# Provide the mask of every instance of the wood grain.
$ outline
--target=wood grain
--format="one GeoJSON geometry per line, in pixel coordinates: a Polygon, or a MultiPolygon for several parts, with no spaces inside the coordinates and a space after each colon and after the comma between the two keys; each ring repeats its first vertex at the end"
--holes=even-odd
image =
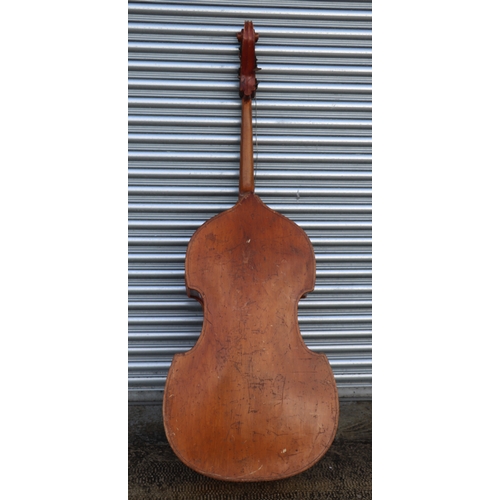
{"type": "Polygon", "coordinates": [[[254,192],[254,172],[253,149],[252,111],[251,107],[252,103],[251,99],[242,98],[241,128],[240,159],[239,194],[243,193],[254,192]]]}
{"type": "Polygon", "coordinates": [[[326,356],[310,351],[304,343],[299,330],[297,311],[300,298],[313,289],[315,280],[315,260],[313,248],[305,232],[293,222],[266,206],[254,192],[251,101],[257,85],[255,77],[256,63],[254,47],[257,37],[251,22],[247,21],[239,36],[242,46],[242,62],[240,71],[242,107],[239,201],[234,207],[209,220],[196,231],[188,245],[185,268],[187,294],[202,303],[204,315],[203,328],[198,342],[189,352],[175,355],[167,379],[163,402],[164,427],[170,444],[177,455],[186,465],[207,476],[232,481],[259,481],[285,478],[303,471],[318,461],[332,444],[338,424],[338,396],[334,377],[326,356]]]}
{"type": "Polygon", "coordinates": [[[314,288],[315,262],[313,248],[305,233],[296,224],[265,206],[257,195],[248,193],[231,209],[210,220],[197,230],[188,247],[186,258],[186,284],[189,295],[197,297],[203,305],[204,321],[201,336],[192,351],[175,355],[168,377],[164,401],[165,426],[168,439],[176,454],[185,464],[208,476],[233,481],[258,481],[284,478],[305,470],[319,460],[332,443],[338,423],[338,396],[332,371],[325,355],[314,353],[306,347],[300,334],[297,317],[297,309],[299,298],[314,288]]]}

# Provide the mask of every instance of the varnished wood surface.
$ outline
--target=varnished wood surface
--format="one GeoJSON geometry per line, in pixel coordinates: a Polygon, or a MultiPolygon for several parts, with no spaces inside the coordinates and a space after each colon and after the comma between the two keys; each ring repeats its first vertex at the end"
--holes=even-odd
{"type": "MultiPolygon", "coordinates": [[[[303,500],[307,499],[322,500],[371,500],[371,467],[372,447],[369,441],[348,441],[341,439],[330,448],[320,461],[305,473],[276,482],[235,482],[217,481],[208,477],[202,477],[179,461],[167,443],[155,441],[144,443],[129,443],[128,500],[240,500],[244,499],[277,500],[303,500]]],[[[406,499],[408,489],[402,489],[401,499],[406,499]]]]}
{"type": "Polygon", "coordinates": [[[241,42],[240,94],[242,101],[239,201],[233,208],[209,220],[195,232],[188,246],[185,267],[187,293],[203,305],[204,321],[200,339],[189,352],[175,355],[167,379],[163,403],[164,424],[167,437],[175,453],[186,465],[208,476],[231,481],[260,481],[284,478],[299,473],[317,462],[328,449],[334,438],[338,421],[338,395],[332,371],[325,355],[314,353],[307,348],[300,335],[297,313],[299,299],[315,287],[315,260],[312,245],[303,230],[290,220],[267,207],[254,192],[251,100],[257,88],[255,46],[257,38],[251,21],[247,21],[238,38],[241,42]]]}
{"type": "Polygon", "coordinates": [[[245,193],[233,208],[213,218],[200,227],[191,239],[186,256],[186,285],[189,293],[203,303],[204,321],[200,339],[190,352],[175,355],[166,384],[163,413],[167,437],[176,454],[185,464],[208,476],[233,481],[258,481],[284,478],[305,470],[319,460],[332,443],[338,423],[338,395],[331,368],[325,355],[314,353],[305,346],[299,331],[297,309],[299,298],[314,288],[315,262],[312,245],[303,230],[290,220],[270,209],[254,193],[245,193]]]}
{"type": "Polygon", "coordinates": [[[245,21],[243,29],[237,35],[238,40],[240,43],[240,56],[241,62],[239,71],[240,81],[240,97],[253,98],[255,94],[258,84],[256,77],[256,64],[255,45],[258,40],[259,36],[255,31],[252,21],[245,21]]]}
{"type": "Polygon", "coordinates": [[[251,99],[242,99],[241,128],[240,155],[240,166],[239,189],[239,194],[251,192],[254,192],[254,172],[253,149],[252,111],[251,107],[252,103],[251,99]]]}
{"type": "Polygon", "coordinates": [[[255,53],[255,44],[258,39],[258,34],[255,32],[252,21],[246,21],[242,30],[237,36],[240,43],[240,55],[241,63],[239,71],[240,83],[240,96],[242,100],[241,127],[240,156],[240,167],[239,194],[245,193],[254,192],[254,173],[253,150],[252,109],[252,99],[255,95],[258,84],[256,77],[256,67],[257,61],[255,53]]]}

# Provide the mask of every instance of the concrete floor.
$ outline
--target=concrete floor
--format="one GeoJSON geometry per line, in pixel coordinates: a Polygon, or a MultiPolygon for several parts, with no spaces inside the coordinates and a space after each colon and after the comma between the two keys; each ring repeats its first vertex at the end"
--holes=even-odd
{"type": "Polygon", "coordinates": [[[243,499],[371,499],[371,402],[341,402],[339,428],[333,445],[318,463],[306,471],[293,477],[277,481],[248,483],[237,483],[221,481],[206,477],[197,473],[186,466],[175,456],[164,435],[160,406],[131,406],[129,414],[129,500],[171,499],[182,500],[208,499],[212,500],[243,499]]]}

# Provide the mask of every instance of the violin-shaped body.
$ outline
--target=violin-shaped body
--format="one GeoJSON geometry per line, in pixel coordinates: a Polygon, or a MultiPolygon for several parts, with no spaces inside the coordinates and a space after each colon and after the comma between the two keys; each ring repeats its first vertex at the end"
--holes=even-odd
{"type": "MultiPolygon", "coordinates": [[[[240,176],[240,199],[234,207],[209,220],[196,231],[188,246],[185,265],[187,293],[202,303],[204,316],[203,328],[199,340],[189,352],[175,355],[167,378],[163,409],[166,435],[175,453],[185,464],[199,472],[215,478],[233,481],[259,481],[285,478],[303,471],[319,460],[332,444],[338,424],[338,395],[332,371],[326,356],[310,351],[302,340],[298,323],[297,311],[300,298],[314,289],[315,261],[313,248],[305,232],[295,223],[266,206],[253,191],[253,177],[240,176]],[[249,186],[241,185],[241,178],[249,179],[249,186]]],[[[245,115],[243,110],[242,123],[242,143],[245,115]]]]}

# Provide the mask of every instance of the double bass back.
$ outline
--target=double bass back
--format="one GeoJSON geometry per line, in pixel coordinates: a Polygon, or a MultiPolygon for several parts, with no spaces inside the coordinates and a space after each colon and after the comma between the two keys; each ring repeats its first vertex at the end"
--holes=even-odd
{"type": "MultiPolygon", "coordinates": [[[[240,175],[240,198],[234,207],[209,220],[195,232],[188,246],[185,265],[187,293],[202,303],[204,315],[203,327],[199,340],[189,352],[175,355],[166,382],[163,412],[167,438],[177,456],[187,465],[199,472],[215,478],[233,481],[257,481],[279,479],[299,473],[317,462],[332,444],[338,421],[338,395],[332,371],[325,355],[312,352],[305,346],[300,333],[297,316],[298,300],[315,287],[315,261],[313,248],[305,232],[293,222],[267,207],[253,191],[253,166],[242,144],[240,169],[252,169],[251,175],[240,175]]],[[[246,96],[244,89],[242,108],[242,143],[249,134],[251,149],[251,95],[246,96]],[[250,133],[247,121],[244,115],[250,112],[250,133]]],[[[247,21],[241,35],[244,50],[246,37],[255,39],[252,23],[247,21]]]]}

